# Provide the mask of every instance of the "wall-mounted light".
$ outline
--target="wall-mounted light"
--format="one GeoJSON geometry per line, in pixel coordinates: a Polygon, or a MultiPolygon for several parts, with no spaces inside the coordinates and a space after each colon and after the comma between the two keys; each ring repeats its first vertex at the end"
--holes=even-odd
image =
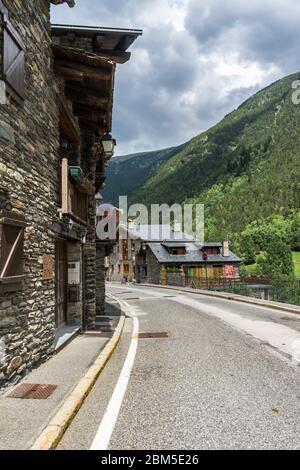
{"type": "Polygon", "coordinates": [[[104,152],[107,157],[110,158],[113,156],[115,147],[116,145],[116,141],[111,135],[108,131],[102,138],[101,140],[104,152]]]}

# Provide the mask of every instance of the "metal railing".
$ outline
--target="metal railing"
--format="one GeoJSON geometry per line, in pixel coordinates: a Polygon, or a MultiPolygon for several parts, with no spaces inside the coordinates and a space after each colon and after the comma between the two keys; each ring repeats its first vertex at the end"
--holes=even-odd
{"type": "MultiPolygon", "coordinates": [[[[300,305],[300,280],[265,279],[257,278],[240,278],[236,279],[218,278],[206,278],[186,277],[183,281],[186,287],[213,291],[226,292],[251,297],[259,298],[279,302],[300,305]]],[[[174,278],[171,282],[169,276],[166,277],[167,285],[174,285],[174,278]]]]}

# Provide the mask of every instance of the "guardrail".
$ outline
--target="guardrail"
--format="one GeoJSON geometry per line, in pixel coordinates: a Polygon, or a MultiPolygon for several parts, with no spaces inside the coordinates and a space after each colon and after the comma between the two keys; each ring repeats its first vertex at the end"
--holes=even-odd
{"type": "MultiPolygon", "coordinates": [[[[189,287],[195,289],[202,289],[212,291],[226,292],[239,295],[280,302],[298,305],[300,305],[300,280],[292,280],[252,278],[240,278],[236,279],[218,278],[201,278],[189,277],[182,280],[181,284],[178,283],[177,286],[189,287]]],[[[170,280],[170,276],[167,276],[166,285],[170,286],[174,286],[174,279],[170,280]]]]}

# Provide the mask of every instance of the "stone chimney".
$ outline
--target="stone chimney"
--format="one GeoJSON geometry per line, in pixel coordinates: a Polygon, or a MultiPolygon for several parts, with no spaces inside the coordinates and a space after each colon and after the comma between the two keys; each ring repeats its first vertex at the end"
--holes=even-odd
{"type": "Polygon", "coordinates": [[[222,254],[224,257],[228,257],[230,256],[229,249],[229,242],[228,240],[224,240],[222,246],[222,254]]]}

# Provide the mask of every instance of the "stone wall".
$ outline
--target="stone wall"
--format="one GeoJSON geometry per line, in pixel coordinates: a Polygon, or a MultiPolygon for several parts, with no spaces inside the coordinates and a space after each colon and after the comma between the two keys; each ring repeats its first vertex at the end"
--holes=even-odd
{"type": "MultiPolygon", "coordinates": [[[[83,287],[82,280],[83,274],[81,271],[80,276],[81,280],[80,285],[69,286],[69,290],[72,289],[76,298],[72,298],[69,293],[68,299],[67,316],[67,325],[75,325],[82,326],[83,317],[83,287]]],[[[79,243],[68,243],[68,262],[79,262],[82,267],[82,245],[79,243]]]]}
{"type": "Polygon", "coordinates": [[[98,245],[96,251],[96,287],[97,285],[96,292],[96,315],[100,315],[100,316],[105,314],[105,266],[104,259],[105,261],[106,252],[105,247],[98,245]]]}
{"type": "Polygon", "coordinates": [[[0,297],[0,339],[5,346],[0,372],[0,382],[15,382],[30,368],[51,354],[55,328],[55,291],[54,280],[42,281],[43,254],[55,256],[55,244],[50,232],[51,225],[57,214],[56,198],[57,182],[57,168],[59,140],[58,111],[56,100],[56,85],[52,69],[49,5],[49,0],[11,0],[3,2],[10,12],[10,20],[21,36],[26,46],[25,66],[26,70],[26,100],[23,108],[11,101],[9,105],[0,105],[0,208],[11,209],[25,216],[27,224],[25,235],[24,255],[26,279],[23,291],[11,294],[5,294],[0,297]]]}
{"type": "Polygon", "coordinates": [[[149,248],[147,248],[146,255],[146,260],[145,258],[146,263],[144,263],[143,256],[137,256],[137,264],[136,269],[140,271],[136,274],[137,282],[142,283],[146,283],[161,284],[161,265],[159,264],[157,259],[149,248]],[[145,266],[147,266],[147,274],[145,274],[144,269],[145,266]]]}
{"type": "Polygon", "coordinates": [[[167,272],[166,275],[166,283],[168,286],[172,286],[185,287],[185,285],[186,285],[184,272],[167,272]]]}
{"type": "MultiPolygon", "coordinates": [[[[85,285],[85,300],[84,298],[85,310],[84,314],[88,326],[92,326],[95,322],[96,310],[96,232],[95,228],[96,220],[96,207],[95,194],[89,195],[88,206],[88,230],[86,238],[86,242],[83,249],[83,253],[85,268],[85,277],[84,281],[85,285]]],[[[81,154],[82,158],[81,162],[81,166],[85,174],[89,176],[91,181],[95,184],[96,160],[95,156],[91,153],[91,149],[95,142],[95,133],[86,131],[82,133],[82,149],[81,154]]]]}
{"type": "Polygon", "coordinates": [[[148,276],[148,282],[150,283],[157,284],[161,284],[161,266],[158,262],[157,258],[154,255],[150,249],[148,249],[147,252],[147,256],[148,276]]]}

